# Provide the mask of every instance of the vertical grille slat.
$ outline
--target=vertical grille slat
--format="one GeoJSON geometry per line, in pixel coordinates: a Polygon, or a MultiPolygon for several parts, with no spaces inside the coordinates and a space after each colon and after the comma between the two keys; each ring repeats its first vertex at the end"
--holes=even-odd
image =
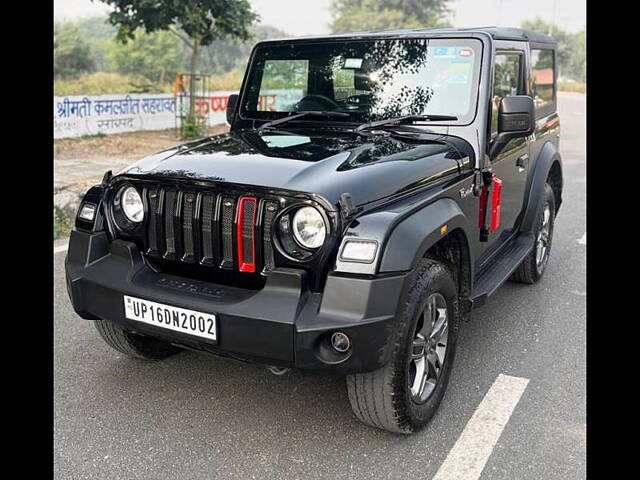
{"type": "Polygon", "coordinates": [[[203,195],[201,212],[202,232],[202,263],[206,265],[213,265],[215,260],[214,253],[214,246],[217,243],[214,234],[214,211],[216,204],[214,195],[203,195]]]}
{"type": "Polygon", "coordinates": [[[263,222],[263,242],[264,270],[267,272],[273,270],[275,267],[272,239],[272,224],[278,209],[278,204],[275,202],[265,202],[263,222]]]}
{"type": "Polygon", "coordinates": [[[222,248],[222,261],[220,265],[223,268],[233,268],[234,264],[233,245],[233,225],[235,209],[235,199],[228,197],[222,197],[221,216],[221,226],[222,248]]]}
{"type": "Polygon", "coordinates": [[[183,243],[183,250],[182,261],[192,263],[195,261],[195,251],[193,225],[194,219],[194,211],[196,196],[192,193],[186,193],[181,197],[183,198],[182,219],[183,243]]]}
{"type": "Polygon", "coordinates": [[[174,221],[176,197],[176,191],[165,191],[164,200],[164,216],[165,238],[165,250],[164,257],[168,259],[175,259],[176,255],[176,247],[175,234],[174,221]]]}
{"type": "Polygon", "coordinates": [[[148,254],[156,257],[160,255],[160,251],[158,247],[159,232],[158,231],[158,212],[159,198],[158,190],[156,188],[147,190],[148,213],[149,217],[148,222],[148,254]]]}

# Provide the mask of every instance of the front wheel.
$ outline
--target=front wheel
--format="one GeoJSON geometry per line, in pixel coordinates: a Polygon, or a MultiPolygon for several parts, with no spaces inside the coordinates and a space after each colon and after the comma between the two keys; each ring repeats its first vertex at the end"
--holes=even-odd
{"type": "Polygon", "coordinates": [[[397,433],[411,434],[426,425],[435,413],[443,397],[449,378],[455,353],[459,327],[459,317],[456,287],[450,272],[442,263],[432,259],[423,259],[417,267],[395,337],[391,359],[385,366],[372,372],[347,375],[347,385],[350,402],[354,413],[359,420],[368,425],[397,433]]]}

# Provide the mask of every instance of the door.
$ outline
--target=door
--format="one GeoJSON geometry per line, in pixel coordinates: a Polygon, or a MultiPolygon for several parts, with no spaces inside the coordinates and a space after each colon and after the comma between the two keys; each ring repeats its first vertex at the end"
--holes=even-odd
{"type": "MultiPolygon", "coordinates": [[[[489,161],[492,172],[502,181],[502,190],[499,227],[490,233],[485,252],[485,258],[489,256],[510,239],[517,229],[517,221],[523,207],[526,183],[529,167],[529,137],[522,137],[511,140],[497,156],[489,161]]],[[[491,141],[497,135],[498,109],[502,98],[511,95],[521,95],[526,94],[526,63],[524,50],[511,48],[507,50],[496,50],[493,84],[490,135],[491,141]]]]}

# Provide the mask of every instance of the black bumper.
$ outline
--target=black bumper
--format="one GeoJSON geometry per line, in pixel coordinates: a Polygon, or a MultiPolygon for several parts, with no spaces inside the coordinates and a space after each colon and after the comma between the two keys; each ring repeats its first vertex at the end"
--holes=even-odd
{"type": "Polygon", "coordinates": [[[389,359],[397,309],[400,304],[407,273],[377,278],[362,278],[329,274],[322,294],[306,291],[303,270],[277,269],[270,273],[262,290],[252,290],[192,280],[156,272],[146,264],[135,244],[119,240],[109,242],[105,233],[86,233],[74,229],[71,235],[66,264],[67,287],[75,311],[85,319],[102,319],[115,322],[129,330],[164,340],[180,346],[243,360],[273,365],[306,369],[330,369],[343,373],[366,372],[382,367],[389,359]],[[125,319],[123,294],[184,308],[217,314],[218,342],[214,343],[201,338],[125,319]],[[349,335],[353,345],[347,354],[339,354],[330,348],[329,337],[337,329],[349,335]]]}

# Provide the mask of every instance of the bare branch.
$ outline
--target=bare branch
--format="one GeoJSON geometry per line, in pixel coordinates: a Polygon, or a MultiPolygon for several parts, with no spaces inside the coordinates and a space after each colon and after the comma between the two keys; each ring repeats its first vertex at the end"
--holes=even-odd
{"type": "Polygon", "coordinates": [[[188,38],[181,34],[176,30],[172,27],[170,27],[169,30],[171,32],[183,41],[189,48],[193,49],[193,44],[188,39],[188,38]]]}

